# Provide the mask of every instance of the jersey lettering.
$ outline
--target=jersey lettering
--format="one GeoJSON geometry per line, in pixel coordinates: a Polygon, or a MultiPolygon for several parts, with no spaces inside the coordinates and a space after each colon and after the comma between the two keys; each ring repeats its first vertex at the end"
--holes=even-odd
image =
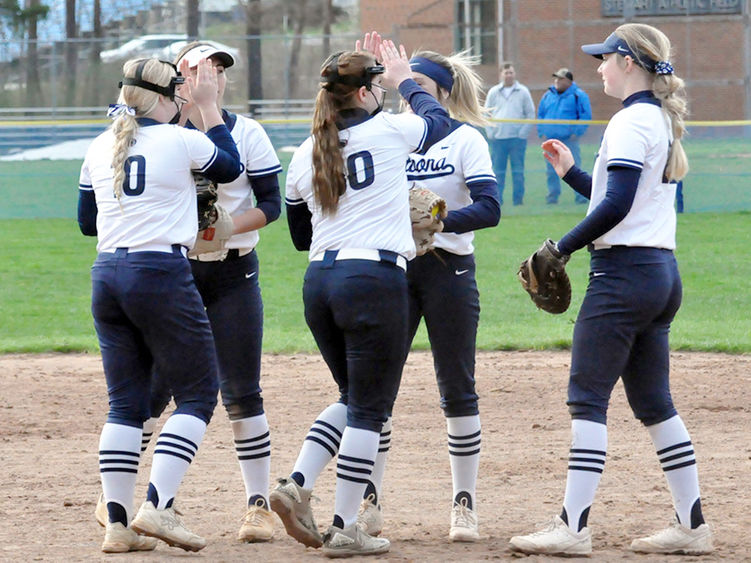
{"type": "Polygon", "coordinates": [[[350,186],[355,190],[359,190],[373,184],[375,178],[373,157],[369,151],[365,150],[351,154],[347,159],[347,166],[348,172],[347,176],[350,186]],[[365,175],[361,181],[358,177],[357,161],[361,159],[363,163],[363,168],[361,172],[365,175]]]}
{"type": "Polygon", "coordinates": [[[124,164],[125,177],[123,183],[123,194],[130,196],[136,196],[142,194],[145,188],[145,157],[141,155],[137,155],[128,157],[124,164]],[[134,164],[136,169],[135,180],[135,187],[131,187],[131,170],[134,164]]]}
{"type": "Polygon", "coordinates": [[[409,180],[425,179],[451,175],[455,172],[455,167],[451,164],[446,162],[446,157],[438,159],[429,158],[425,159],[408,159],[406,169],[409,180]]]}

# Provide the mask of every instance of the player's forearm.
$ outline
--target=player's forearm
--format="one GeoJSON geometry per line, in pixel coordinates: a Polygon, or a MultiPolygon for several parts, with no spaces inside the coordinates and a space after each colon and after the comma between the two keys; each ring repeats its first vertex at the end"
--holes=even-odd
{"type": "Polygon", "coordinates": [[[237,216],[233,216],[233,220],[235,225],[234,234],[238,234],[252,231],[260,229],[267,225],[267,219],[263,211],[257,208],[251,208],[242,214],[237,216]]]}
{"type": "Polygon", "coordinates": [[[413,79],[406,79],[399,86],[399,92],[409,104],[415,114],[421,116],[427,123],[427,130],[426,139],[421,148],[423,153],[434,144],[447,135],[451,129],[451,120],[447,111],[436,99],[425,91],[413,79]]]}

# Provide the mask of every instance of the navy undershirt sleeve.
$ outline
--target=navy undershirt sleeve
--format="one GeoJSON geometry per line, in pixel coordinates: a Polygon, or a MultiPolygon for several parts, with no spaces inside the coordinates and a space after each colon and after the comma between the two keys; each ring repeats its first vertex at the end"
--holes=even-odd
{"type": "Polygon", "coordinates": [[[450,211],[443,221],[444,225],[443,232],[450,232],[459,234],[484,228],[496,226],[499,222],[501,214],[501,208],[498,197],[498,190],[497,183],[492,180],[484,180],[469,184],[470,196],[473,203],[460,209],[450,211]]]}
{"type": "Polygon", "coordinates": [[[562,178],[564,181],[578,193],[588,199],[591,197],[591,192],[592,178],[588,173],[574,165],[566,173],[562,178]]]}
{"type": "Polygon", "coordinates": [[[405,79],[399,86],[399,91],[401,95],[410,105],[414,113],[427,121],[427,131],[426,138],[422,146],[418,152],[423,155],[430,147],[448,134],[451,129],[451,120],[447,111],[436,99],[425,91],[413,79],[405,79]]]}
{"type": "Polygon", "coordinates": [[[277,173],[269,175],[249,178],[250,183],[256,202],[256,208],[260,209],[266,217],[267,224],[273,222],[280,216],[281,210],[281,199],[277,173]]]}
{"type": "Polygon", "coordinates": [[[310,249],[312,238],[312,215],[306,203],[302,202],[296,205],[286,204],[288,226],[293,244],[297,250],[302,251],[310,249]]]}
{"type": "Polygon", "coordinates": [[[206,177],[218,183],[229,183],[236,179],[242,171],[242,167],[239,154],[234,140],[225,124],[220,124],[207,131],[206,134],[217,147],[217,155],[215,161],[201,173],[206,177]]]}
{"type": "Polygon", "coordinates": [[[79,228],[82,234],[88,236],[97,236],[97,231],[96,223],[98,210],[96,205],[95,194],[94,190],[79,190],[78,208],[77,212],[79,228]]]}
{"type": "Polygon", "coordinates": [[[630,210],[637,190],[641,169],[637,169],[625,167],[609,167],[608,172],[607,188],[605,197],[588,216],[561,238],[558,244],[559,251],[564,254],[570,254],[592,242],[612,229],[623,220],[630,210]]]}

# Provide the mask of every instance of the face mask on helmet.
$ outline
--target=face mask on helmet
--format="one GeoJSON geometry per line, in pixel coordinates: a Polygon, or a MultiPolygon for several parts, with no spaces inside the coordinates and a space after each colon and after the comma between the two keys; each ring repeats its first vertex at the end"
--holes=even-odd
{"type": "Polygon", "coordinates": [[[181,108],[175,100],[176,97],[184,103],[186,101],[175,93],[177,86],[184,83],[185,79],[177,69],[173,63],[166,61],[158,61],[172,67],[177,74],[171,78],[168,86],[163,86],[144,80],[142,75],[145,65],[152,59],[142,59],[136,68],[135,77],[125,77],[118,85],[119,89],[126,85],[140,87],[158,93],[167,97],[174,102],[177,109],[177,112],[169,122],[171,124],[175,124],[179,122],[181,114],[181,108]]]}
{"type": "Polygon", "coordinates": [[[386,89],[372,82],[373,76],[385,73],[385,67],[379,63],[365,68],[361,75],[340,75],[338,72],[338,61],[343,51],[330,56],[325,65],[327,71],[323,77],[325,84],[322,86],[328,90],[335,84],[341,84],[359,88],[364,86],[371,94],[376,102],[377,107],[370,115],[374,115],[382,110],[385,99],[386,89]],[[383,91],[380,102],[372,91],[373,86],[383,91]]]}

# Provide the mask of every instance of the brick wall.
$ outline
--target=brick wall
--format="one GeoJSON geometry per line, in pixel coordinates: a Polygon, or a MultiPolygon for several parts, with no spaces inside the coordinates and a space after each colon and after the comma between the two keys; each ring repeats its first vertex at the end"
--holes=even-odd
{"type": "MultiPolygon", "coordinates": [[[[596,71],[598,61],[581,52],[580,44],[603,41],[624,20],[617,18],[602,18],[599,0],[503,0],[504,19],[503,28],[504,43],[503,48],[504,58],[514,61],[520,81],[529,87],[536,104],[552,81],[551,72],[564,65],[572,70],[575,80],[591,96],[594,119],[607,119],[619,106],[619,102],[604,95],[600,78],[596,71]]],[[[670,37],[675,53],[673,62],[677,75],[686,80],[691,112],[690,120],[720,120],[743,119],[745,104],[744,74],[745,64],[743,15],[733,16],[677,16],[638,18],[634,21],[656,25],[670,37]]],[[[419,47],[435,50],[447,54],[454,50],[456,0],[360,0],[361,30],[375,29],[384,34],[392,35],[407,46],[408,52],[419,47]]],[[[483,66],[478,69],[489,87],[497,82],[498,74],[494,66],[483,66]]]]}

